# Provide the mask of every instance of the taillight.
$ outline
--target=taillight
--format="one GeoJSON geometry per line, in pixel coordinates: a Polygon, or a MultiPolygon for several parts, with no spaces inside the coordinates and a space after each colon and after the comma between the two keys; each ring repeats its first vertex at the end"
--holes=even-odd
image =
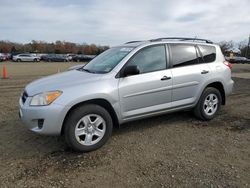
{"type": "Polygon", "coordinates": [[[227,61],[222,62],[228,67],[231,69],[232,69],[232,64],[227,61]]]}

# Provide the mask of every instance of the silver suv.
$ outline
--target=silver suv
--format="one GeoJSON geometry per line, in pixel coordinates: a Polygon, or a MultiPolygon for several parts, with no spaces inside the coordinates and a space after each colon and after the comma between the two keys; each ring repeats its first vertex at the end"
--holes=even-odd
{"type": "Polygon", "coordinates": [[[226,104],[226,96],[232,92],[234,82],[231,78],[231,64],[226,62],[219,46],[207,40],[201,39],[179,38],[160,38],[147,41],[137,41],[129,42],[120,46],[114,47],[102,53],[86,65],[81,66],[76,69],[43,78],[35,81],[26,86],[25,90],[20,99],[20,116],[22,120],[30,130],[40,134],[51,135],[64,135],[67,144],[76,151],[91,151],[101,147],[108,140],[112,133],[113,126],[134,120],[185,109],[190,109],[194,111],[195,116],[202,120],[210,120],[214,118],[222,105],[226,104]]]}

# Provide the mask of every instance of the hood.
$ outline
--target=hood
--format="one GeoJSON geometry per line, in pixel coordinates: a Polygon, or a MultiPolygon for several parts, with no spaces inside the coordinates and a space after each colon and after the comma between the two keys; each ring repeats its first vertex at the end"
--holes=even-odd
{"type": "Polygon", "coordinates": [[[63,91],[63,88],[70,87],[81,84],[88,83],[95,81],[100,80],[103,75],[101,74],[95,74],[82,71],[75,70],[71,70],[66,72],[60,73],[42,78],[34,81],[27,85],[25,89],[29,96],[32,96],[37,94],[40,93],[48,91],[61,90],[63,91]]]}

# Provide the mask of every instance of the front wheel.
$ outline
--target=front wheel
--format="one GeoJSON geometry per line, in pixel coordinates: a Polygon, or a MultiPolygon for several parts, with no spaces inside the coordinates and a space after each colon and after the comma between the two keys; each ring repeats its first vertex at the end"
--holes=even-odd
{"type": "Polygon", "coordinates": [[[76,151],[87,152],[95,150],[99,148],[104,145],[112,134],[113,124],[112,119],[110,115],[107,110],[102,107],[98,105],[94,105],[88,104],[90,105],[85,105],[77,108],[72,111],[69,115],[65,122],[64,128],[65,140],[69,147],[70,147],[76,151]]]}
{"type": "Polygon", "coordinates": [[[194,113],[197,118],[204,120],[210,120],[214,118],[218,112],[221,106],[222,100],[221,95],[218,89],[211,87],[207,87],[203,92],[194,110],[194,113]]]}

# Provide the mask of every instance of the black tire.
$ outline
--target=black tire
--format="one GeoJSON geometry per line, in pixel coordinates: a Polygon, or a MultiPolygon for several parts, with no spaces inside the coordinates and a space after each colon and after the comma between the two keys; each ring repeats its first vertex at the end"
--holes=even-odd
{"type": "Polygon", "coordinates": [[[87,104],[79,107],[75,109],[70,113],[65,122],[64,127],[64,132],[65,140],[68,146],[74,150],[76,151],[83,152],[87,152],[95,150],[103,146],[108,140],[111,137],[113,128],[113,124],[112,119],[110,115],[107,111],[107,110],[102,107],[98,105],[91,104],[87,104]],[[81,119],[90,114],[95,114],[100,116],[105,121],[106,129],[102,138],[96,143],[92,145],[86,145],[82,144],[77,140],[77,136],[75,134],[75,130],[78,123],[81,119]]]}
{"type": "Polygon", "coordinates": [[[38,60],[36,59],[32,60],[35,62],[38,62],[38,60]]]}
{"type": "Polygon", "coordinates": [[[21,62],[21,59],[17,59],[17,62],[21,62]]]}
{"type": "Polygon", "coordinates": [[[207,121],[208,121],[214,118],[217,114],[220,109],[222,101],[221,93],[220,93],[218,89],[211,87],[207,87],[203,92],[197,104],[194,109],[194,113],[196,117],[202,120],[207,121]],[[205,111],[204,106],[205,101],[210,94],[214,95],[216,96],[218,100],[217,107],[214,113],[210,115],[208,115],[205,111]]]}

